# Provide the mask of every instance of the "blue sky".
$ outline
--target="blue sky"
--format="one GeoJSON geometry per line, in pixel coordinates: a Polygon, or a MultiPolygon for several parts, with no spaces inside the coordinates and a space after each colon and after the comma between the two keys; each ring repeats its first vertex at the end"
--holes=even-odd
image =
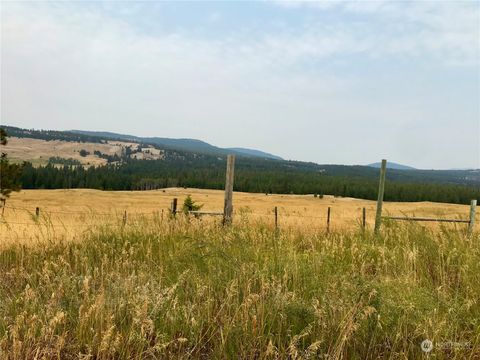
{"type": "Polygon", "coordinates": [[[480,167],[480,2],[450,2],[358,1],[354,2],[254,1],[248,2],[1,2],[1,9],[1,121],[6,124],[35,128],[105,130],[138,135],[201,139],[223,147],[241,146],[261,149],[287,158],[322,163],[364,164],[384,158],[422,168],[480,167]]]}

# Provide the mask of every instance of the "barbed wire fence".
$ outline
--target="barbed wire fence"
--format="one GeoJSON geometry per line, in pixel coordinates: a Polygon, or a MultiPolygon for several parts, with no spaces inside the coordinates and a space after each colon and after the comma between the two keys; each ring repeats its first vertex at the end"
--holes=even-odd
{"type": "MultiPolygon", "coordinates": [[[[128,218],[142,216],[157,216],[164,217],[165,214],[174,215],[184,212],[170,209],[153,209],[150,211],[129,211],[121,209],[117,209],[111,212],[96,211],[92,209],[88,211],[79,207],[79,210],[53,210],[36,207],[29,208],[25,207],[8,205],[3,208],[7,210],[7,214],[3,214],[0,219],[0,224],[30,225],[37,226],[42,223],[39,221],[42,217],[48,219],[53,215],[69,215],[73,217],[100,216],[116,217],[125,223],[128,218]],[[30,217],[31,221],[27,222],[23,221],[6,221],[9,210],[15,214],[18,212],[26,212],[30,217]]],[[[331,208],[328,206],[325,216],[302,214],[297,210],[289,211],[288,208],[282,207],[280,211],[278,207],[274,207],[264,212],[253,211],[248,208],[241,208],[237,211],[233,212],[234,216],[254,217],[258,218],[271,219],[278,227],[280,218],[303,218],[327,221],[326,226],[331,218],[331,208]]],[[[223,212],[192,211],[188,211],[188,215],[196,217],[223,215],[223,212]]],[[[92,224],[57,224],[49,223],[48,225],[60,227],[84,227],[92,224]]],[[[115,224],[119,221],[103,222],[101,224],[115,224]]]]}
{"type": "MultiPolygon", "coordinates": [[[[120,219],[125,223],[129,218],[143,216],[156,216],[162,218],[167,214],[169,216],[185,213],[183,209],[179,211],[175,205],[178,203],[178,199],[174,198],[169,209],[152,207],[150,211],[128,211],[123,208],[116,208],[112,211],[108,212],[95,210],[90,208],[86,211],[85,206],[78,206],[78,210],[52,210],[47,208],[16,206],[6,205],[2,207],[2,213],[0,217],[0,224],[39,225],[39,220],[42,216],[47,219],[54,215],[69,215],[73,217],[102,216],[120,219]],[[31,222],[6,221],[5,209],[9,213],[25,212],[30,215],[31,222]]],[[[282,219],[289,218],[297,218],[319,220],[323,220],[326,227],[336,219],[340,218],[345,219],[344,213],[329,206],[323,209],[325,215],[314,215],[300,211],[297,206],[290,208],[286,206],[275,206],[263,212],[256,210],[252,210],[247,206],[231,213],[235,216],[254,217],[269,219],[278,227],[282,219]]],[[[353,221],[359,221],[362,227],[367,227],[367,212],[366,207],[358,207],[359,212],[358,216],[350,217],[353,221]]],[[[188,214],[195,217],[212,216],[222,216],[224,212],[218,211],[187,211],[188,214]]],[[[404,214],[404,217],[386,216],[381,216],[386,219],[399,220],[413,220],[417,219],[425,221],[430,220],[425,218],[417,218],[410,216],[404,214]]],[[[449,221],[459,223],[470,223],[470,218],[445,219],[440,218],[431,220],[441,221],[449,221]]],[[[88,224],[50,224],[53,226],[76,226],[80,227],[90,225],[88,224]]],[[[112,221],[111,224],[115,224],[119,221],[112,221]]],[[[69,208],[73,208],[70,204],[69,208]]]]}

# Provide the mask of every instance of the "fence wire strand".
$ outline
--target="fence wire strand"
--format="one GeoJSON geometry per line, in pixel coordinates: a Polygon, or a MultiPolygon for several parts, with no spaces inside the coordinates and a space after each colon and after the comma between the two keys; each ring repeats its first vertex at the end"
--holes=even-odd
{"type": "MultiPolygon", "coordinates": [[[[122,225],[122,216],[124,227],[127,222],[129,226],[139,225],[131,221],[126,221],[125,212],[127,215],[127,219],[134,219],[138,216],[153,215],[161,215],[162,219],[165,210],[166,215],[170,214],[171,209],[166,209],[158,208],[151,211],[135,212],[126,212],[126,210],[117,210],[113,212],[98,212],[91,210],[87,212],[83,211],[50,210],[43,208],[29,208],[20,206],[6,206],[0,207],[0,212],[6,209],[17,211],[26,211],[33,217],[37,216],[37,221],[28,222],[6,221],[4,216],[0,216],[4,218],[0,221],[0,225],[13,225],[36,226],[67,228],[73,228],[90,227],[106,225],[122,225]],[[50,221],[46,222],[39,221],[43,217],[48,216],[51,214],[60,214],[82,216],[116,216],[118,221],[87,224],[54,224],[50,221]],[[40,209],[40,215],[35,215],[36,209],[40,209]]],[[[327,222],[329,220],[331,224],[335,223],[335,218],[345,218],[344,212],[332,211],[331,217],[325,216],[319,216],[296,213],[295,212],[289,213],[285,212],[285,208],[277,213],[277,218],[280,223],[291,218],[304,218],[321,220],[327,222]]],[[[239,217],[256,218],[266,218],[275,222],[275,214],[272,209],[265,213],[261,212],[243,211],[234,212],[234,215],[239,217]]],[[[356,221],[361,220],[361,216],[357,217],[351,217],[351,220],[356,221]]],[[[461,220],[467,224],[469,220],[461,220]]],[[[383,218],[390,218],[390,215],[383,218]]],[[[447,219],[439,221],[449,221],[447,219]]],[[[176,213],[182,213],[180,210],[176,213]]],[[[81,210],[85,210],[82,206],[81,210]]]]}

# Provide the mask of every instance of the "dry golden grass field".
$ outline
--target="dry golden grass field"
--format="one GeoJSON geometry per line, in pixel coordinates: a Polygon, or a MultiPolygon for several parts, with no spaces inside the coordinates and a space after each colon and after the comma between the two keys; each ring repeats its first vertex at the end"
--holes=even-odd
{"type": "MultiPolygon", "coordinates": [[[[13,194],[7,202],[0,228],[4,244],[14,241],[33,242],[48,239],[59,239],[74,240],[81,237],[83,233],[93,226],[108,224],[118,225],[122,223],[125,210],[127,213],[127,224],[132,225],[141,217],[156,217],[160,218],[168,216],[172,198],[178,198],[179,210],[186,196],[190,194],[198,204],[203,204],[202,211],[222,212],[224,191],[195,189],[169,188],[168,189],[148,191],[104,191],[84,189],[60,190],[25,190],[13,194]],[[35,216],[35,208],[40,207],[40,217],[35,216]]],[[[278,216],[279,226],[285,228],[292,227],[301,228],[307,231],[324,231],[326,227],[327,208],[331,208],[330,230],[345,230],[358,228],[361,220],[362,208],[366,208],[367,226],[373,227],[376,202],[350,198],[336,198],[327,195],[322,199],[309,195],[270,195],[234,192],[234,221],[242,218],[274,226],[274,207],[278,206],[278,216]]],[[[384,205],[384,214],[463,219],[468,219],[469,206],[426,202],[411,203],[387,202],[384,205]]],[[[219,221],[219,217],[205,216],[201,221],[219,221]]],[[[448,227],[466,228],[465,224],[447,224],[448,227]]],[[[437,226],[429,222],[426,226],[437,226]]]]}
{"type": "MultiPolygon", "coordinates": [[[[466,237],[466,224],[427,224],[428,230],[419,226],[386,224],[378,236],[371,232],[376,202],[345,198],[234,193],[234,226],[218,226],[219,217],[206,216],[198,219],[179,214],[174,221],[167,210],[175,196],[180,206],[188,194],[207,211],[221,211],[223,202],[223,191],[173,188],[153,191],[120,192],[88,190],[29,190],[12,194],[0,220],[0,359],[390,359],[423,359],[429,356],[422,351],[421,344],[428,338],[433,346],[432,359],[477,359],[480,352],[480,251],[478,234],[466,237]],[[369,231],[360,232],[359,221],[364,206],[367,210],[369,231]],[[274,206],[279,208],[279,231],[274,231],[274,206]],[[331,232],[326,234],[326,215],[328,206],[331,210],[331,232]],[[123,213],[127,210],[127,224],[123,225],[123,213]],[[35,216],[35,207],[40,207],[39,217],[35,216]]],[[[385,203],[385,213],[435,217],[468,218],[469,206],[425,203],[385,203]]]]}

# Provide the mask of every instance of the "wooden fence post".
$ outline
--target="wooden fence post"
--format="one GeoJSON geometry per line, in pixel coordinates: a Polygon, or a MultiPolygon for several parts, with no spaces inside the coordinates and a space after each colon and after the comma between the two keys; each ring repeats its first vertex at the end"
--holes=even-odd
{"type": "Polygon", "coordinates": [[[36,207],[35,212],[36,217],[38,218],[40,214],[40,208],[38,207],[36,207]]]}
{"type": "Polygon", "coordinates": [[[470,212],[470,216],[468,230],[468,234],[472,234],[474,229],[475,221],[475,217],[477,202],[477,200],[471,200],[470,212]]]}
{"type": "Polygon", "coordinates": [[[327,214],[327,233],[329,233],[330,225],[330,221],[331,209],[332,208],[328,207],[327,214]]]}
{"type": "Polygon", "coordinates": [[[278,210],[276,205],[274,209],[275,221],[275,229],[277,232],[278,228],[278,210]]]}
{"type": "Polygon", "coordinates": [[[127,212],[125,209],[123,217],[123,226],[125,226],[127,221],[127,212]]]}
{"type": "Polygon", "coordinates": [[[226,225],[231,224],[232,220],[233,208],[233,193],[234,175],[235,155],[228,155],[227,160],[226,179],[225,188],[224,209],[223,220],[223,224],[226,225]]]}
{"type": "Polygon", "coordinates": [[[366,228],[366,209],[367,208],[363,207],[362,212],[362,225],[364,231],[366,228]]]}
{"type": "Polygon", "coordinates": [[[382,211],[384,194],[385,183],[386,173],[386,168],[387,160],[383,159],[382,158],[380,173],[380,178],[377,205],[375,223],[374,234],[378,234],[381,224],[382,211]]]}
{"type": "Polygon", "coordinates": [[[176,198],[174,198],[171,205],[171,212],[174,218],[176,215],[177,211],[177,207],[178,199],[176,198]]]}

